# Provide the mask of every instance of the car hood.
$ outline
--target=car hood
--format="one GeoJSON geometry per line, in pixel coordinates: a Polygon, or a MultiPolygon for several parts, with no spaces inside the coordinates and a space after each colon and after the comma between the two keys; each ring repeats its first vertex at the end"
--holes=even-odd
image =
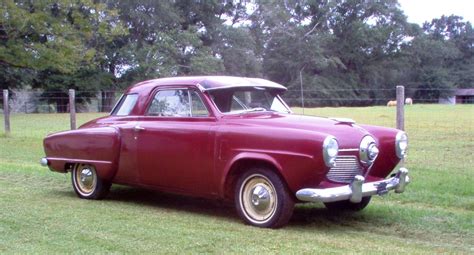
{"type": "Polygon", "coordinates": [[[369,134],[369,132],[363,128],[347,119],[328,118],[311,116],[307,116],[288,114],[270,113],[250,113],[239,115],[229,115],[225,117],[228,124],[237,125],[254,125],[263,126],[271,128],[286,128],[303,130],[314,131],[336,137],[341,148],[359,148],[360,142],[364,136],[369,134]]]}

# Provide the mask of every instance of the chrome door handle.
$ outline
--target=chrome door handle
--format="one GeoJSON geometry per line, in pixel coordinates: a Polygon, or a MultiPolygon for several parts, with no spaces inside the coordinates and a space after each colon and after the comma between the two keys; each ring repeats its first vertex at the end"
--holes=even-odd
{"type": "Polygon", "coordinates": [[[138,125],[137,125],[135,126],[134,127],[135,132],[136,131],[141,131],[146,129],[138,125]]]}

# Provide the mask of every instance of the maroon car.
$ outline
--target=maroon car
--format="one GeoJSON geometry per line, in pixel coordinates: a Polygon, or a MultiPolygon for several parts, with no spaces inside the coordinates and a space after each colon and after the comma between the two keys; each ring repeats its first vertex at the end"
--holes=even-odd
{"type": "Polygon", "coordinates": [[[331,210],[360,210],[366,207],[373,195],[382,195],[391,190],[401,193],[409,182],[408,170],[402,167],[391,173],[406,155],[408,138],[404,132],[396,129],[356,124],[351,119],[325,118],[294,115],[280,96],[287,88],[265,79],[211,76],[207,77],[183,77],[159,79],[142,82],[128,88],[109,116],[90,121],[76,130],[66,131],[48,135],[44,140],[45,157],[40,162],[54,171],[63,173],[71,172],[73,188],[79,197],[87,199],[100,199],[107,195],[112,183],[122,184],[199,197],[222,199],[234,202],[239,215],[249,224],[261,227],[278,227],[287,223],[292,214],[295,202],[322,202],[331,210]]]}

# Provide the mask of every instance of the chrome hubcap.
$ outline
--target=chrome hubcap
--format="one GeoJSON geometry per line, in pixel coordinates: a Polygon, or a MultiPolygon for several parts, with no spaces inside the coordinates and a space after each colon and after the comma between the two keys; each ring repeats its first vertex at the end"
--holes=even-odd
{"type": "Polygon", "coordinates": [[[82,186],[87,187],[91,187],[93,183],[93,175],[92,171],[88,168],[83,168],[80,174],[80,181],[82,186]]]}
{"type": "Polygon", "coordinates": [[[97,178],[95,169],[93,166],[89,165],[79,164],[75,170],[75,185],[77,189],[81,194],[86,196],[91,194],[94,192],[97,181],[97,178]]]}
{"type": "Polygon", "coordinates": [[[243,211],[246,216],[248,220],[260,224],[264,223],[270,220],[275,213],[278,201],[275,189],[273,185],[265,176],[259,174],[255,174],[248,177],[243,183],[240,190],[240,203],[242,207],[243,211]]]}
{"type": "Polygon", "coordinates": [[[257,185],[252,189],[251,194],[251,201],[253,206],[256,211],[264,211],[269,208],[270,202],[270,196],[269,192],[265,187],[261,185],[257,185]]]}

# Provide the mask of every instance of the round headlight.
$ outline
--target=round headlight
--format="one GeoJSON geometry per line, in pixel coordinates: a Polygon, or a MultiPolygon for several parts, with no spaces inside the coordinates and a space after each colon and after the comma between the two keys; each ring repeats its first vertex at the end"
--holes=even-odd
{"type": "Polygon", "coordinates": [[[407,153],[408,145],[408,137],[405,132],[401,131],[397,133],[395,143],[396,149],[396,153],[398,157],[398,158],[402,159],[406,157],[407,153]]]}
{"type": "Polygon", "coordinates": [[[332,136],[329,136],[324,140],[323,145],[323,155],[324,161],[327,167],[334,167],[336,164],[336,158],[338,154],[338,149],[339,149],[337,140],[332,136]]]}
{"type": "Polygon", "coordinates": [[[376,142],[374,138],[370,136],[365,136],[360,143],[359,154],[360,161],[365,165],[371,165],[377,157],[379,153],[379,150],[376,144],[376,142]]]}
{"type": "Polygon", "coordinates": [[[368,159],[372,161],[378,156],[379,150],[376,145],[375,143],[371,143],[369,146],[368,151],[368,159]]]}

